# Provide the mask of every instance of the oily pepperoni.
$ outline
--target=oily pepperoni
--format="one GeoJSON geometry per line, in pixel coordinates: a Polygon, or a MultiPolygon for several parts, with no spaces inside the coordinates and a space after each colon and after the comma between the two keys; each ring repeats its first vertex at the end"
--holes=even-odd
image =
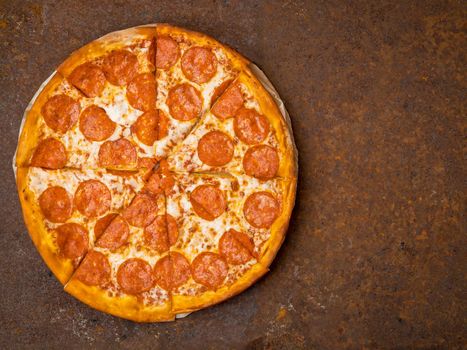
{"type": "Polygon", "coordinates": [[[166,160],[161,160],[159,164],[158,170],[153,172],[144,186],[144,190],[154,195],[157,195],[163,193],[169,194],[175,183],[173,175],[169,172],[168,167],[166,160]]]}
{"type": "Polygon", "coordinates": [[[156,158],[146,157],[138,157],[138,169],[142,169],[151,170],[153,169],[157,162],[157,160],[156,158]]]}
{"type": "Polygon", "coordinates": [[[84,63],[74,69],[68,78],[72,85],[73,85],[90,98],[100,96],[103,92],[106,80],[104,73],[100,68],[95,65],[91,63],[84,63]]]}
{"type": "Polygon", "coordinates": [[[52,97],[42,106],[41,113],[47,126],[53,130],[60,133],[65,133],[75,124],[78,119],[80,108],[79,102],[68,96],[63,94],[59,94],[52,97]]]}
{"type": "Polygon", "coordinates": [[[154,109],[156,105],[156,83],[154,75],[150,73],[144,73],[138,75],[129,82],[127,89],[127,97],[129,102],[131,106],[137,109],[144,111],[148,111],[154,109]]]}
{"type": "Polygon", "coordinates": [[[257,144],[263,141],[267,136],[269,134],[270,126],[268,119],[264,116],[260,114],[253,109],[242,108],[236,112],[236,116],[234,120],[234,127],[235,133],[238,138],[245,143],[250,145],[257,144]]]}
{"type": "Polygon", "coordinates": [[[133,226],[140,227],[144,227],[150,224],[154,220],[157,215],[157,206],[154,197],[146,194],[141,193],[136,196],[131,203],[130,206],[125,209],[122,214],[126,221],[133,226]]]}
{"type": "Polygon", "coordinates": [[[192,119],[197,118],[200,114],[202,110],[203,99],[200,92],[190,84],[184,83],[174,87],[170,89],[168,94],[167,103],[171,116],[176,119],[182,121],[188,121],[192,119]]]}
{"type": "Polygon", "coordinates": [[[139,258],[131,258],[122,263],[119,267],[117,273],[117,281],[123,291],[128,294],[138,294],[150,290],[154,284],[151,266],[146,261],[139,258]]]}
{"type": "Polygon", "coordinates": [[[127,242],[130,233],[128,224],[125,221],[121,216],[116,216],[104,231],[97,242],[96,241],[96,246],[106,248],[112,251],[116,250],[127,242]]]}
{"type": "Polygon", "coordinates": [[[88,233],[86,229],[82,226],[78,224],[74,223],[66,223],[56,228],[56,241],[60,251],[60,254],[66,258],[73,259],[78,258],[82,256],[87,252],[88,248],[88,233]]]}
{"type": "Polygon", "coordinates": [[[132,133],[136,134],[137,138],[144,144],[151,147],[158,138],[158,115],[157,111],[153,110],[154,111],[149,111],[142,114],[131,127],[132,133]]]}
{"type": "Polygon", "coordinates": [[[211,111],[215,116],[222,120],[234,117],[237,112],[242,106],[244,101],[242,93],[239,86],[236,84],[228,88],[224,94],[220,97],[214,105],[211,111]]]}
{"type": "Polygon", "coordinates": [[[222,166],[228,163],[232,160],[234,152],[234,146],[233,142],[229,136],[222,132],[217,130],[206,133],[200,140],[197,148],[198,156],[202,162],[210,166],[222,166]]]}
{"type": "Polygon", "coordinates": [[[219,252],[222,257],[230,264],[236,265],[243,264],[247,262],[253,258],[254,244],[250,237],[244,233],[231,229],[224,233],[219,242],[219,252]]]}
{"type": "Polygon", "coordinates": [[[217,70],[217,59],[215,55],[209,48],[201,47],[192,47],[183,54],[181,61],[181,67],[184,74],[188,79],[194,82],[199,84],[207,82],[216,74],[217,70]]]}
{"type": "Polygon", "coordinates": [[[114,213],[110,213],[103,217],[98,220],[97,221],[94,227],[94,231],[95,239],[99,239],[110,224],[116,217],[119,214],[114,213]]]}
{"type": "Polygon", "coordinates": [[[156,63],[156,68],[163,69],[167,69],[174,65],[177,61],[179,57],[179,50],[178,43],[170,37],[165,36],[161,36],[157,38],[156,63]]]}
{"type": "Polygon", "coordinates": [[[194,189],[190,196],[190,201],[196,214],[202,218],[206,220],[211,221],[215,219],[224,213],[227,207],[226,200],[223,193],[220,189],[215,186],[211,185],[200,185],[194,189]]]}
{"type": "Polygon", "coordinates": [[[149,225],[145,227],[143,236],[145,245],[161,253],[169,250],[170,246],[176,243],[178,236],[178,229],[177,224],[174,218],[171,215],[168,214],[164,215],[158,215],[153,222],[149,225]]]}
{"type": "Polygon", "coordinates": [[[247,175],[255,177],[261,180],[268,180],[274,177],[278,171],[279,165],[279,158],[276,149],[270,146],[266,145],[257,145],[249,148],[245,155],[243,159],[243,167],[247,175]]]}
{"type": "Polygon", "coordinates": [[[80,130],[87,140],[92,141],[103,141],[110,137],[113,134],[116,127],[116,123],[111,120],[104,109],[95,105],[92,105],[88,107],[81,113],[80,118],[79,126],[80,130]]]}
{"type": "Polygon", "coordinates": [[[85,284],[91,286],[102,286],[110,281],[111,273],[111,268],[108,260],[106,256],[100,252],[94,251],[90,251],[86,256],[80,266],[76,272],[76,278],[85,284]]]}
{"type": "Polygon", "coordinates": [[[228,271],[228,265],[226,261],[219,255],[214,253],[208,252],[203,252],[196,257],[193,261],[191,267],[193,278],[195,281],[205,286],[210,289],[215,290],[221,286],[227,275],[228,271]]]}
{"type": "Polygon", "coordinates": [[[126,84],[133,79],[136,75],[138,71],[138,61],[137,56],[125,50],[116,50],[111,53],[104,58],[103,65],[103,69],[106,77],[109,82],[115,85],[121,86],[126,84]]]}
{"type": "Polygon", "coordinates": [[[268,192],[263,191],[251,194],[246,200],[244,204],[243,210],[245,218],[253,227],[260,228],[270,228],[271,226],[278,216],[280,212],[280,208],[279,204],[273,195],[268,192]]]}
{"type": "Polygon", "coordinates": [[[74,195],[74,203],[77,209],[84,215],[88,217],[95,217],[100,216],[107,212],[110,208],[111,202],[111,194],[106,185],[97,180],[88,180],[80,183],[74,195]]]}
{"type": "Polygon", "coordinates": [[[190,265],[187,259],[181,254],[177,252],[170,252],[170,254],[160,259],[156,264],[154,268],[154,276],[157,284],[162,288],[168,291],[175,289],[179,287],[185,283],[190,277],[191,273],[190,269],[190,265]]]}
{"type": "Polygon", "coordinates": [[[31,159],[31,166],[36,167],[40,167],[50,169],[60,169],[65,167],[67,160],[67,156],[65,148],[61,142],[53,138],[49,138],[41,141],[37,146],[31,159]]]}
{"type": "Polygon", "coordinates": [[[135,167],[137,162],[137,153],[135,148],[131,142],[124,138],[114,141],[107,141],[103,143],[100,147],[98,155],[98,161],[100,166],[103,167],[115,168],[116,167],[135,167]]]}
{"type": "Polygon", "coordinates": [[[70,196],[66,190],[62,187],[58,186],[53,186],[47,188],[39,197],[39,205],[43,214],[44,214],[45,218],[52,222],[57,223],[63,223],[71,217],[73,210],[72,200],[70,196]]]}

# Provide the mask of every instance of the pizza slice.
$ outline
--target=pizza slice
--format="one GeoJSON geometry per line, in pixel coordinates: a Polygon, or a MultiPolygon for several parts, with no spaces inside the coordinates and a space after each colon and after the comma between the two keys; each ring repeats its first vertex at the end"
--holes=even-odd
{"type": "Polygon", "coordinates": [[[293,160],[293,149],[288,127],[275,102],[254,75],[248,70],[244,70],[219,98],[210,111],[205,114],[197,125],[184,141],[179,144],[168,157],[169,168],[174,171],[207,172],[222,172],[241,175],[245,174],[263,181],[271,179],[277,176],[285,178],[292,178],[295,173],[295,164],[293,160]]]}
{"type": "Polygon", "coordinates": [[[261,276],[268,271],[268,267],[283,239],[290,210],[283,205],[291,194],[286,180],[278,179],[265,183],[246,177],[240,178],[228,175],[196,174],[179,173],[175,175],[175,185],[172,192],[167,197],[167,215],[173,218],[179,233],[177,241],[171,246],[169,259],[166,270],[171,271],[166,278],[172,292],[172,308],[175,313],[189,312],[217,303],[234,295],[252,284],[261,276]],[[257,217],[256,227],[250,224],[251,217],[257,217]]]}
{"type": "Polygon", "coordinates": [[[157,41],[156,58],[157,102],[158,114],[168,119],[168,137],[156,145],[156,153],[161,157],[166,155],[169,149],[185,138],[201,116],[207,111],[218,97],[248,63],[246,59],[236,52],[206,35],[167,25],[157,25],[157,41]]]}
{"type": "Polygon", "coordinates": [[[158,116],[156,109],[156,89],[154,60],[155,27],[140,27],[109,34],[85,46],[74,53],[59,67],[38,95],[34,97],[32,105],[27,113],[25,124],[20,138],[16,162],[18,166],[36,166],[51,169],[58,169],[66,167],[95,169],[100,168],[131,170],[137,169],[141,159],[156,157],[154,144],[166,136],[167,122],[158,116]]]}
{"type": "Polygon", "coordinates": [[[87,170],[69,169],[47,170],[35,167],[17,169],[17,184],[24,217],[30,235],[41,255],[51,270],[63,285],[67,281],[82,258],[93,244],[96,235],[101,232],[113,215],[127,207],[135,195],[143,187],[142,174],[130,174],[124,177],[114,175],[102,170],[87,170]]]}
{"type": "Polygon", "coordinates": [[[170,219],[166,214],[165,192],[171,187],[170,177],[161,166],[148,180],[141,191],[135,196],[130,205],[119,214],[115,216],[104,231],[97,238],[92,250],[87,254],[69,282],[65,286],[66,291],[92,307],[118,316],[142,322],[149,321],[168,321],[174,318],[171,311],[171,298],[170,293],[165,284],[160,282],[160,275],[157,265],[167,257],[170,246],[177,237],[177,231],[172,229],[170,219]]]}

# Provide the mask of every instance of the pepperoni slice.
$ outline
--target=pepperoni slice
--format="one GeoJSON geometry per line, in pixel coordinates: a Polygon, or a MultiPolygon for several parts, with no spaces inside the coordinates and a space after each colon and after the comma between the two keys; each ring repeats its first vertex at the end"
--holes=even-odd
{"type": "Polygon", "coordinates": [[[185,283],[190,277],[191,273],[190,269],[190,265],[187,259],[181,254],[177,252],[170,252],[170,254],[160,259],[156,264],[154,268],[154,276],[157,284],[162,288],[168,291],[175,289],[179,287],[185,283]]]}
{"type": "Polygon", "coordinates": [[[114,213],[110,213],[103,217],[98,220],[97,221],[94,227],[94,231],[95,239],[99,239],[110,224],[115,218],[118,214],[114,213]]]}
{"type": "Polygon", "coordinates": [[[268,119],[264,116],[260,114],[253,109],[242,108],[236,112],[236,116],[234,120],[234,127],[235,133],[238,138],[245,143],[250,145],[257,144],[263,141],[267,136],[269,134],[270,126],[268,119]]]}
{"type": "Polygon", "coordinates": [[[100,96],[104,89],[106,79],[104,73],[100,68],[95,65],[91,63],[84,63],[75,68],[67,79],[85,95],[90,98],[100,96]]]}
{"type": "Polygon", "coordinates": [[[34,152],[31,159],[31,166],[36,167],[40,167],[50,169],[60,169],[65,167],[67,160],[67,156],[65,148],[61,142],[53,138],[50,138],[43,140],[39,143],[34,152]]]}
{"type": "Polygon", "coordinates": [[[157,195],[163,193],[169,194],[175,183],[173,175],[169,172],[168,167],[166,160],[161,160],[159,164],[159,169],[152,174],[149,178],[144,187],[144,190],[154,195],[157,195]]]}
{"type": "Polygon", "coordinates": [[[106,248],[112,251],[116,250],[127,242],[130,233],[128,224],[125,221],[121,216],[116,216],[109,225],[104,231],[97,242],[96,241],[96,246],[106,248]]]}
{"type": "Polygon", "coordinates": [[[126,84],[133,79],[136,75],[138,71],[138,61],[137,56],[125,50],[117,50],[112,52],[104,58],[103,65],[103,69],[106,77],[108,81],[114,85],[121,86],[126,84]]]}
{"type": "Polygon", "coordinates": [[[100,216],[107,212],[110,208],[111,202],[111,194],[106,185],[97,180],[88,180],[80,183],[74,195],[74,203],[77,209],[84,215],[88,217],[95,217],[100,216]]]}
{"type": "Polygon", "coordinates": [[[119,267],[117,273],[117,281],[123,291],[128,294],[138,294],[150,290],[154,284],[151,266],[145,260],[138,258],[131,258],[122,263],[119,267]]]}
{"type": "Polygon", "coordinates": [[[111,120],[104,109],[95,105],[92,105],[88,107],[81,113],[79,126],[80,130],[87,140],[92,141],[103,141],[110,137],[113,134],[116,127],[116,123],[111,120]]]}
{"type": "Polygon", "coordinates": [[[177,61],[179,57],[179,50],[178,43],[170,37],[165,36],[161,36],[157,38],[156,63],[156,68],[163,69],[167,69],[174,65],[177,61]]]}
{"type": "Polygon", "coordinates": [[[202,137],[198,143],[197,152],[198,152],[198,156],[202,162],[210,166],[222,166],[228,163],[232,160],[234,152],[234,146],[233,142],[229,136],[224,133],[220,131],[215,130],[207,133],[202,137]]]}
{"type": "Polygon", "coordinates": [[[238,84],[236,84],[229,87],[226,91],[217,101],[211,110],[214,115],[220,119],[223,120],[234,117],[237,112],[242,106],[244,101],[242,93],[238,84]]]}
{"type": "Polygon", "coordinates": [[[144,144],[151,147],[158,138],[158,118],[157,111],[153,110],[154,111],[149,111],[142,114],[131,127],[132,133],[136,134],[137,138],[144,144]]]}
{"type": "Polygon", "coordinates": [[[202,218],[206,220],[211,221],[215,219],[224,213],[227,207],[226,200],[223,193],[220,189],[215,186],[211,185],[200,185],[194,189],[190,196],[190,201],[196,214],[202,218]]]}
{"type": "Polygon", "coordinates": [[[102,286],[110,281],[111,273],[111,268],[108,260],[106,256],[100,252],[94,251],[90,251],[86,256],[78,269],[75,274],[76,278],[85,284],[91,286],[102,286]]]}
{"type": "Polygon", "coordinates": [[[145,245],[161,253],[168,251],[171,246],[176,243],[178,236],[178,229],[177,224],[174,218],[171,215],[168,214],[164,215],[158,215],[153,222],[149,225],[145,227],[143,236],[145,245]]]}
{"type": "Polygon", "coordinates": [[[124,138],[114,141],[107,141],[103,143],[100,147],[98,155],[98,161],[100,166],[103,167],[115,168],[122,167],[135,167],[137,163],[137,153],[135,148],[131,142],[124,138]]]}
{"type": "Polygon", "coordinates": [[[63,94],[59,94],[52,97],[42,106],[41,113],[47,126],[56,132],[65,133],[75,124],[78,119],[80,108],[79,102],[68,96],[63,94]]]}
{"type": "Polygon", "coordinates": [[[250,237],[244,233],[231,229],[224,233],[219,242],[219,252],[222,257],[224,257],[227,262],[234,265],[243,264],[247,262],[253,258],[254,244],[250,237]]]}
{"type": "Polygon", "coordinates": [[[139,193],[141,194],[136,195],[132,202],[123,212],[123,216],[127,222],[133,226],[140,227],[144,227],[150,224],[154,220],[157,215],[157,206],[155,201],[153,197],[143,193],[139,193]]]}
{"type": "Polygon", "coordinates": [[[82,226],[78,224],[74,223],[66,223],[56,228],[56,241],[60,251],[60,254],[66,258],[73,259],[78,258],[82,256],[87,252],[88,248],[88,233],[86,229],[82,226]]]}
{"type": "Polygon", "coordinates": [[[130,105],[137,109],[144,111],[148,111],[154,109],[156,105],[156,83],[154,75],[150,73],[142,73],[133,78],[128,85],[127,90],[127,97],[130,105]]]}
{"type": "Polygon", "coordinates": [[[168,94],[167,103],[171,116],[176,119],[182,121],[188,121],[192,119],[197,118],[200,114],[202,110],[203,99],[200,92],[190,84],[184,83],[174,87],[170,89],[168,94]]]}
{"type": "Polygon", "coordinates": [[[280,207],[278,202],[274,196],[268,192],[263,191],[251,194],[246,200],[244,204],[243,211],[246,219],[253,227],[260,228],[267,228],[271,227],[273,223],[279,215],[280,211],[280,207]]]}
{"type": "Polygon", "coordinates": [[[194,280],[210,289],[215,290],[219,288],[223,283],[227,275],[228,271],[228,265],[226,261],[220,255],[210,252],[203,252],[196,257],[193,261],[191,266],[191,270],[194,280]]]}
{"type": "Polygon", "coordinates": [[[215,55],[209,48],[201,47],[192,47],[185,52],[182,57],[181,62],[181,67],[184,74],[188,79],[194,82],[199,84],[207,82],[216,74],[217,70],[217,59],[215,55]]]}
{"type": "Polygon", "coordinates": [[[266,145],[258,145],[252,147],[248,149],[243,159],[243,167],[247,175],[255,177],[261,180],[268,180],[274,177],[278,171],[279,165],[279,158],[276,149],[270,146],[266,145]]]}
{"type": "Polygon", "coordinates": [[[63,223],[71,217],[73,210],[72,200],[70,196],[66,190],[62,187],[58,186],[53,186],[47,188],[39,197],[39,205],[43,214],[44,214],[45,218],[52,222],[57,223],[63,223]]]}

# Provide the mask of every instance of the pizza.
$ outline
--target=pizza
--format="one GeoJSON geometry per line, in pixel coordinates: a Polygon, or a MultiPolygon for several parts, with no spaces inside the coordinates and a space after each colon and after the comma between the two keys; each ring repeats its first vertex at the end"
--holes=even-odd
{"type": "Polygon", "coordinates": [[[297,157],[290,125],[262,79],[258,77],[248,60],[232,49],[205,35],[165,24],[156,24],[137,27],[108,34],[79,49],[63,62],[38,91],[25,112],[14,162],[19,197],[28,231],[41,256],[67,292],[94,308],[121,317],[140,322],[171,321],[188,313],[219,303],[246,289],[266,273],[284,239],[295,199],[297,176],[297,157]]]}

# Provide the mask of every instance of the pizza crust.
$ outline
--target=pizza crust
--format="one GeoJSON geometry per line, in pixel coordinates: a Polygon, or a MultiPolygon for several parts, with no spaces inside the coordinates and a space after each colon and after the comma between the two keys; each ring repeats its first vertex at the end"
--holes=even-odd
{"type": "Polygon", "coordinates": [[[288,227],[294,204],[295,204],[296,188],[297,182],[295,177],[282,182],[282,209],[281,214],[272,225],[270,237],[266,243],[262,248],[259,263],[268,268],[274,259],[284,240],[288,227]]]}
{"type": "Polygon", "coordinates": [[[171,310],[171,302],[160,305],[151,306],[142,304],[135,296],[128,295],[116,296],[110,296],[108,292],[98,287],[85,285],[74,277],[65,286],[65,291],[92,308],[120,317],[138,322],[158,322],[173,321],[175,317],[171,310]]]}

